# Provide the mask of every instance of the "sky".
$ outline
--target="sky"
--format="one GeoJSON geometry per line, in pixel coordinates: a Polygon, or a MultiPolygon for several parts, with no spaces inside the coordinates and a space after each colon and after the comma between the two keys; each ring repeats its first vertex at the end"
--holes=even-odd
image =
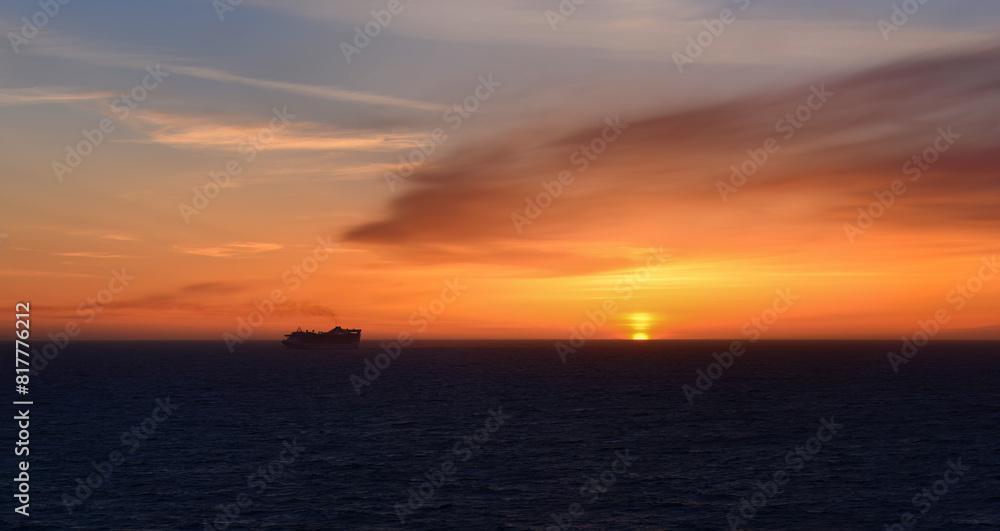
{"type": "Polygon", "coordinates": [[[84,339],[276,339],[296,328],[325,330],[337,325],[364,329],[364,338],[470,338],[741,339],[914,337],[1000,339],[1000,280],[995,281],[1000,195],[1000,13],[993,2],[794,1],[571,0],[326,2],[317,0],[70,2],[51,15],[34,2],[5,2],[0,15],[0,290],[5,305],[29,300],[35,338],[71,330],[84,339]]]}

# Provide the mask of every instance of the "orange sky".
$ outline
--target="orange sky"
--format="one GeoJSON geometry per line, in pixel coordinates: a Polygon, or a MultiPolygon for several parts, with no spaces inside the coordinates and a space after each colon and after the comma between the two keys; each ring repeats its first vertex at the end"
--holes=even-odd
{"type": "MultiPolygon", "coordinates": [[[[275,339],[292,330],[361,327],[369,340],[406,332],[425,338],[564,338],[608,303],[616,309],[594,334],[602,338],[745,338],[783,290],[796,298],[760,336],[764,338],[900,338],[942,309],[950,316],[941,337],[1000,339],[1000,284],[989,265],[998,252],[1000,49],[987,28],[914,24],[884,43],[873,20],[811,18],[803,21],[826,29],[813,38],[790,29],[769,65],[760,58],[774,38],[774,14],[756,13],[681,74],[670,57],[710,14],[676,13],[655,21],[677,38],[646,49],[645,41],[585,40],[617,25],[583,14],[559,28],[559,41],[545,22],[508,13],[497,20],[515,29],[531,22],[527,44],[448,30],[439,35],[428,12],[416,12],[348,64],[335,50],[365,13],[319,18],[263,3],[242,7],[250,29],[272,17],[308,33],[328,25],[341,31],[325,45],[336,57],[310,64],[311,45],[289,37],[272,56],[259,49],[252,62],[232,48],[210,48],[199,34],[188,47],[137,35],[111,43],[97,40],[98,22],[69,19],[18,52],[0,52],[0,132],[4,191],[0,216],[0,279],[4,301],[31,300],[36,338],[74,322],[84,338],[222,338],[276,294],[276,308],[253,329],[252,339],[275,339]],[[105,118],[115,127],[72,172],[52,169],[105,118]],[[125,118],[113,101],[147,80],[147,66],[158,64],[168,73],[125,118]],[[435,147],[403,181],[385,176],[422,145],[435,147]],[[878,197],[884,201],[867,231],[846,230],[878,197]],[[730,166],[760,167],[744,181],[732,179],[730,166]],[[472,102],[475,110],[455,112],[455,102],[472,102]],[[195,188],[215,197],[195,200],[195,188]],[[858,48],[858,33],[871,41],[858,48]]],[[[218,29],[240,42],[239,20],[227,20],[218,29]]],[[[612,13],[646,31],[635,17],[612,13]]]]}

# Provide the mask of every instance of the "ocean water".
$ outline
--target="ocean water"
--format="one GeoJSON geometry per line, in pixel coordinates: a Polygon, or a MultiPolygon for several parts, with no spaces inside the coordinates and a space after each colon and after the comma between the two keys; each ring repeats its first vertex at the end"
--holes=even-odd
{"type": "MultiPolygon", "coordinates": [[[[886,356],[899,342],[756,342],[742,355],[710,367],[730,343],[705,341],[591,342],[562,361],[550,342],[427,342],[389,358],[371,341],[356,351],[292,352],[271,341],[247,342],[230,355],[221,342],[75,342],[30,381],[31,517],[14,514],[13,451],[4,451],[5,505],[1,526],[11,529],[221,529],[704,530],[725,529],[857,530],[861,529],[1000,530],[1000,359],[997,342],[933,342],[895,372],[886,356]],[[350,375],[365,377],[366,359],[384,366],[357,394],[350,375]],[[697,388],[698,370],[707,371],[702,390],[690,404],[681,386],[697,388]]],[[[3,425],[5,445],[17,440],[10,417],[3,425]]]]}

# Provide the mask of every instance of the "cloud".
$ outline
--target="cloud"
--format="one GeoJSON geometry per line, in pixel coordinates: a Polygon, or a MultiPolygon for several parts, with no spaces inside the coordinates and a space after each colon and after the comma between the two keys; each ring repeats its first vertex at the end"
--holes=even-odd
{"type": "Polygon", "coordinates": [[[165,66],[168,71],[203,79],[221,82],[241,84],[252,87],[313,97],[321,99],[418,110],[442,112],[447,107],[437,104],[431,103],[344,89],[336,87],[287,82],[253,78],[235,74],[216,69],[192,66],[183,66],[174,64],[165,66]]]}
{"type": "Polygon", "coordinates": [[[79,251],[75,252],[55,252],[50,254],[56,256],[73,257],[96,258],[131,258],[132,256],[111,252],[85,251],[79,251]]]}
{"type": "Polygon", "coordinates": [[[195,295],[214,296],[225,295],[242,292],[246,290],[248,286],[241,283],[221,281],[213,281],[209,282],[204,282],[186,285],[178,288],[178,294],[185,295],[195,295]]]}
{"type": "Polygon", "coordinates": [[[105,278],[104,275],[91,274],[74,272],[60,271],[27,270],[23,269],[14,269],[0,268],[0,276],[23,277],[21,278],[37,277],[72,278],[105,278]]]}
{"type": "MultiPolygon", "coordinates": [[[[211,281],[183,285],[171,291],[153,293],[132,298],[117,299],[107,310],[119,313],[133,314],[138,311],[148,311],[162,316],[161,312],[170,312],[193,313],[204,317],[210,315],[236,315],[242,312],[242,304],[224,300],[226,296],[242,293],[254,288],[251,282],[211,281]]],[[[68,314],[75,308],[71,307],[52,307],[53,310],[63,310],[68,314]]]]}
{"type": "Polygon", "coordinates": [[[421,137],[415,134],[403,134],[387,133],[365,130],[343,130],[316,123],[294,120],[288,124],[280,124],[282,130],[274,131],[269,128],[270,115],[265,115],[255,122],[249,117],[222,115],[207,116],[203,113],[179,113],[148,110],[134,118],[132,122],[138,130],[147,136],[149,140],[136,140],[132,142],[153,142],[186,149],[232,151],[242,145],[256,150],[351,151],[386,152],[400,150],[414,145],[421,137]]]}
{"type": "MultiPolygon", "coordinates": [[[[236,84],[277,92],[300,95],[324,100],[426,111],[443,112],[447,107],[438,104],[328,86],[263,79],[246,76],[207,66],[183,64],[180,59],[167,56],[150,54],[144,55],[122,52],[95,46],[89,43],[71,42],[63,38],[60,43],[41,47],[33,47],[30,54],[85,62],[101,66],[141,70],[158,65],[169,75],[177,74],[221,83],[236,84]]],[[[9,98],[18,98],[18,91],[12,91],[9,98]]],[[[19,97],[31,97],[30,92],[19,97]]]]}
{"type": "MultiPolygon", "coordinates": [[[[157,66],[168,75],[179,75],[213,82],[220,85],[240,85],[273,93],[306,97],[322,101],[438,113],[445,111],[447,107],[441,104],[357,90],[348,89],[337,86],[258,78],[240,74],[203,64],[190,64],[195,61],[158,53],[136,53],[118,50],[76,38],[49,35],[44,41],[36,43],[21,56],[47,57],[115,69],[133,69],[142,73],[148,68],[157,66]]],[[[70,103],[107,100],[118,95],[105,91],[84,91],[76,92],[72,89],[53,87],[30,87],[0,90],[0,105],[45,103],[49,102],[70,103]]]]}
{"type": "Polygon", "coordinates": [[[963,136],[919,182],[908,183],[911,190],[885,225],[907,238],[919,238],[922,224],[977,225],[974,230],[997,230],[1000,216],[995,208],[1000,192],[994,169],[1000,164],[1000,129],[992,118],[1000,113],[1000,47],[992,47],[897,62],[857,73],[702,107],[660,115],[621,117],[630,127],[582,172],[569,155],[601,134],[601,123],[585,130],[560,130],[557,124],[492,139],[424,167],[400,186],[402,194],[391,201],[385,218],[357,225],[346,232],[345,241],[380,246],[384,251],[449,262],[525,263],[527,253],[554,268],[577,269],[570,256],[542,258],[565,242],[586,239],[632,245],[663,237],[692,251],[709,252],[710,248],[757,246],[776,251],[815,241],[819,232],[839,231],[840,225],[856,216],[856,208],[874,201],[872,194],[902,177],[901,166],[932,144],[942,128],[952,127],[963,136]],[[739,165],[759,152],[770,137],[781,146],[740,190],[723,201],[716,184],[730,180],[730,165],[739,165]],[[537,199],[564,169],[576,179],[518,236],[510,215],[526,215],[527,201],[537,199]],[[817,102],[814,91],[833,92],[797,129],[794,113],[808,101],[817,102]],[[482,249],[513,249],[526,240],[551,243],[547,250],[525,250],[506,257],[482,249]]]}
{"type": "Polygon", "coordinates": [[[48,87],[42,88],[0,89],[0,105],[31,105],[51,103],[68,103],[102,101],[114,96],[109,92],[92,91],[88,92],[77,89],[48,87]]]}
{"type": "Polygon", "coordinates": [[[234,242],[223,246],[209,247],[193,247],[175,246],[176,250],[181,253],[212,257],[215,258],[247,258],[254,254],[278,250],[284,247],[280,244],[270,243],[248,242],[234,242]]]}
{"type": "Polygon", "coordinates": [[[136,237],[118,232],[110,232],[100,229],[94,229],[78,230],[70,228],[60,227],[34,227],[36,228],[49,231],[64,232],[77,236],[84,236],[100,240],[127,241],[139,241],[136,237]]]}
{"type": "Polygon", "coordinates": [[[134,237],[126,235],[120,234],[110,233],[112,234],[104,234],[100,236],[101,238],[119,241],[136,241],[139,239],[134,237]]]}
{"type": "MultiPolygon", "coordinates": [[[[819,2],[797,2],[776,6],[766,2],[666,0],[638,0],[611,2],[588,2],[578,5],[553,28],[547,14],[560,12],[560,2],[543,3],[527,0],[483,4],[458,0],[442,0],[426,5],[407,5],[380,34],[393,42],[407,59],[447,48],[466,48],[490,54],[501,53],[521,56],[522,71],[538,73],[580,58],[670,66],[670,74],[675,74],[673,52],[683,52],[688,40],[705,31],[704,21],[718,18],[724,8],[734,10],[736,20],[712,47],[698,59],[699,66],[752,68],[758,77],[761,69],[813,68],[855,68],[943,47],[968,45],[994,38],[995,13],[984,7],[967,6],[964,11],[981,15],[955,27],[951,16],[922,10],[920,24],[911,24],[893,35],[891,47],[884,42],[876,22],[891,15],[889,8],[857,1],[850,6],[832,6],[819,2]]],[[[338,41],[350,42],[354,35],[350,28],[370,22],[372,6],[335,4],[319,0],[291,2],[249,1],[245,3],[306,19],[313,23],[325,22],[338,41]]],[[[728,77],[729,82],[743,82],[736,76],[728,77]]]]}

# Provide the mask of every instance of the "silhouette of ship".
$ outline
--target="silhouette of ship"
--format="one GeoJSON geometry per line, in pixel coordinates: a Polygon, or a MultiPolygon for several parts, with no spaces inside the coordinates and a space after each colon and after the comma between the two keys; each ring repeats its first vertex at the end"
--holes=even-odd
{"type": "Polygon", "coordinates": [[[327,332],[303,331],[300,326],[294,333],[285,335],[286,339],[281,343],[291,349],[349,349],[358,347],[361,335],[361,329],[345,329],[338,326],[327,332]]]}

